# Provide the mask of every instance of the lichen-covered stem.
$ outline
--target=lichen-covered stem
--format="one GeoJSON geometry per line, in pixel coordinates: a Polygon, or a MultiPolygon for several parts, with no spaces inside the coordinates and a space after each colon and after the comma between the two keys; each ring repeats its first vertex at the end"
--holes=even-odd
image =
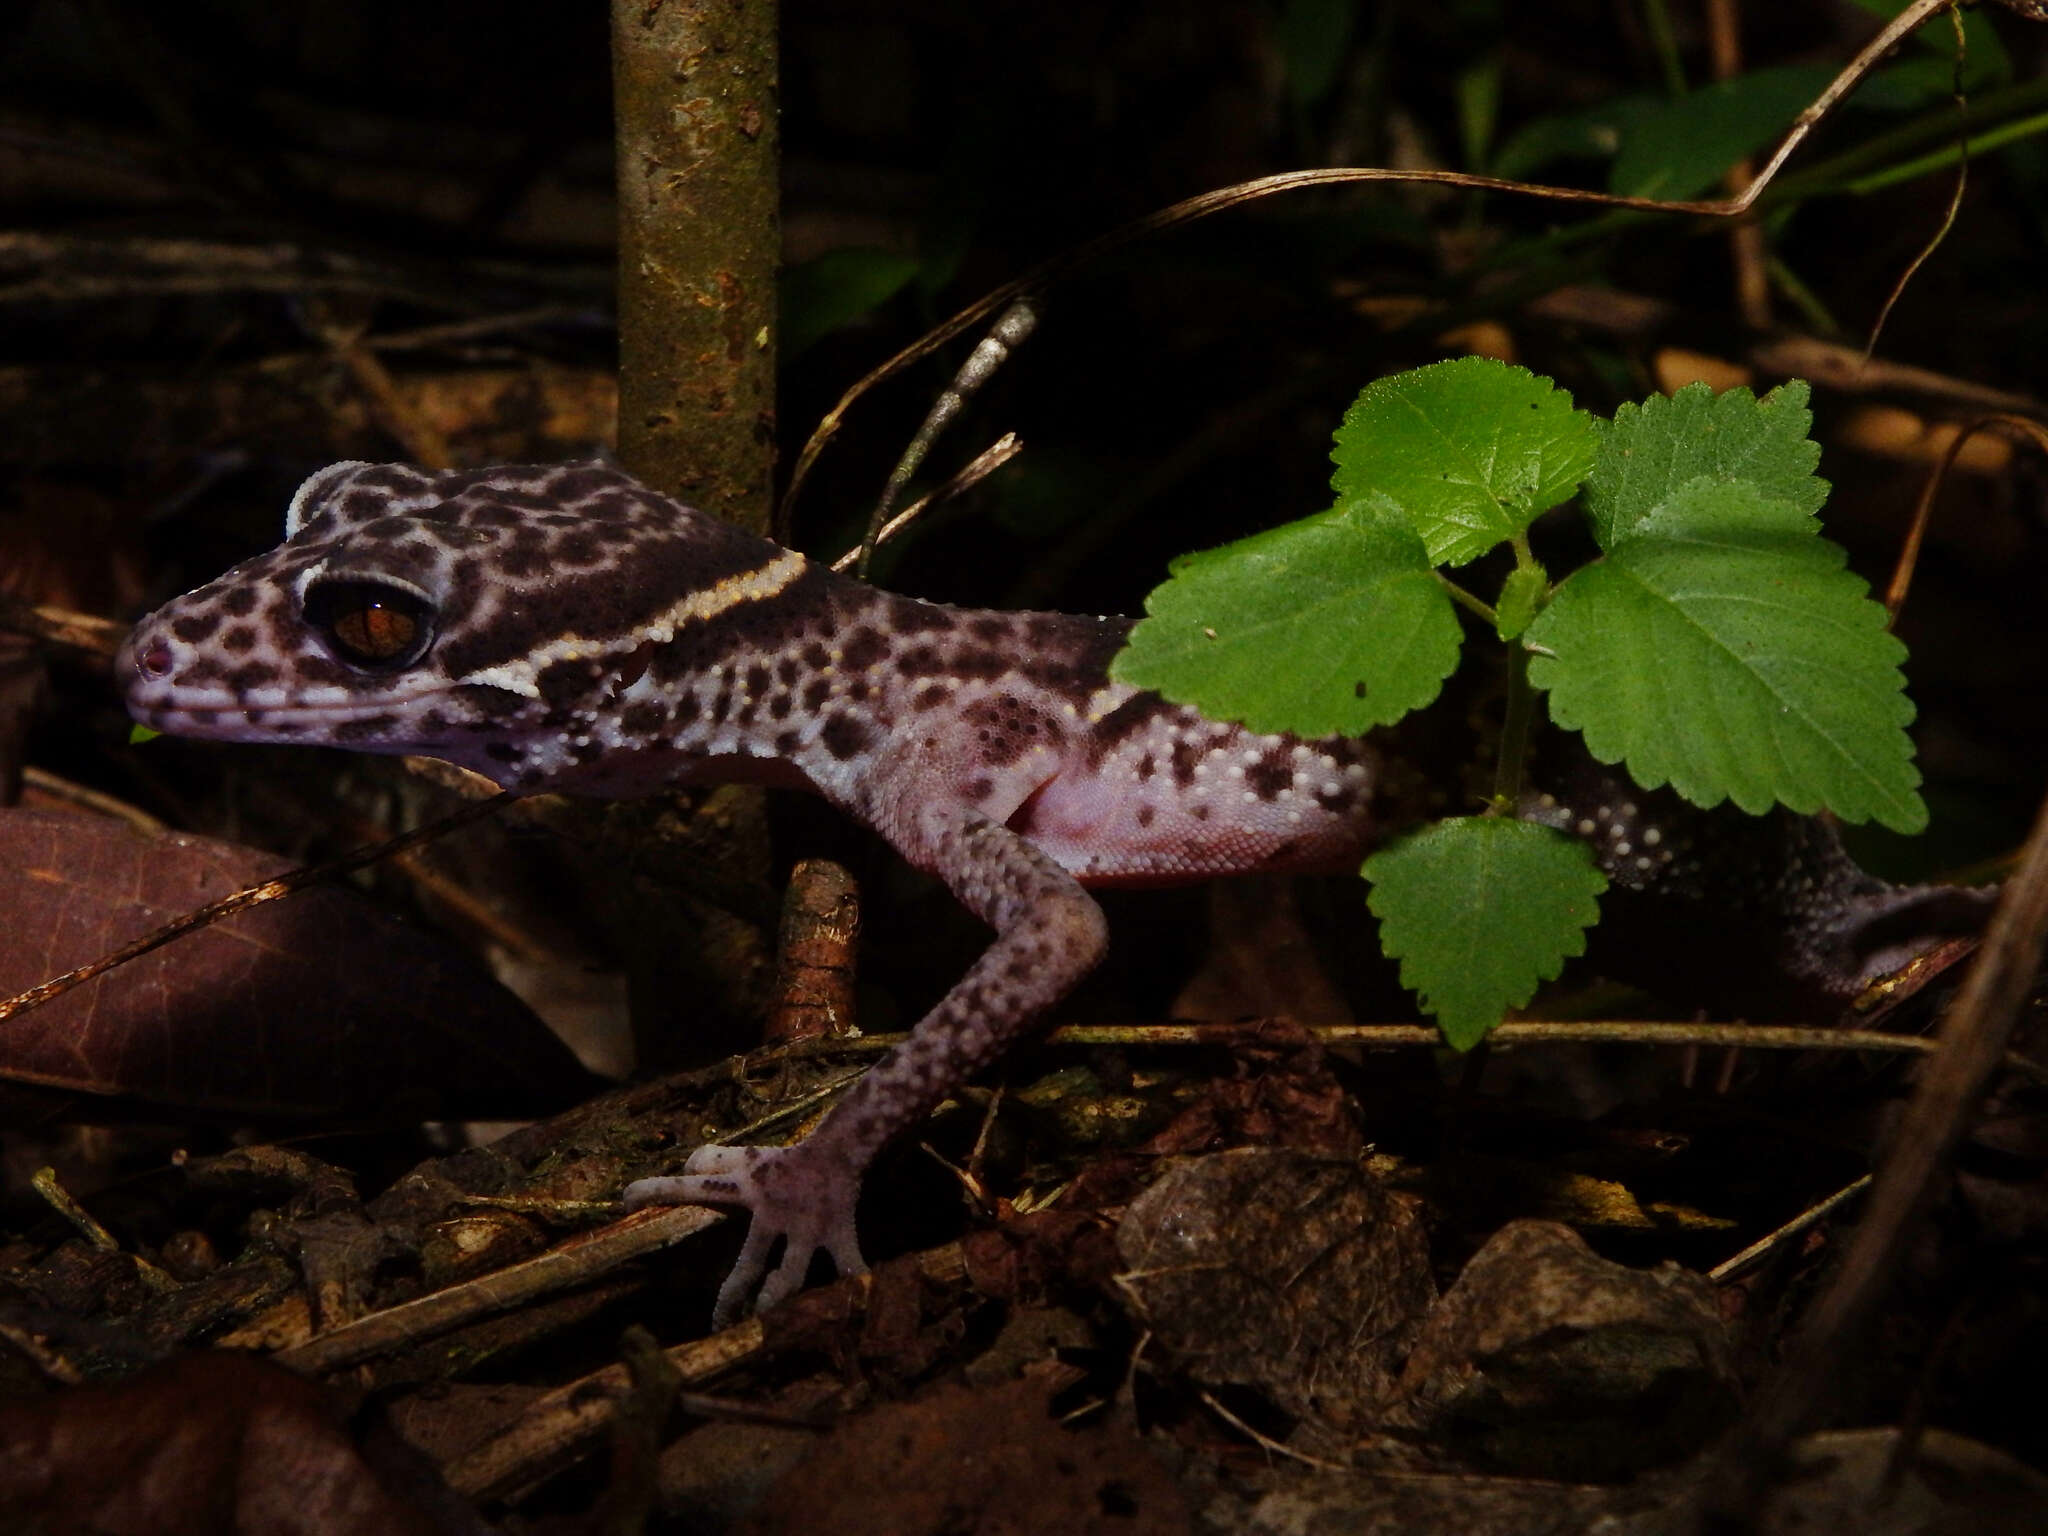
{"type": "Polygon", "coordinates": [[[767,528],[774,450],[774,285],[778,252],[777,7],[769,0],[665,0],[613,0],[612,23],[619,202],[620,456],[642,480],[759,533],[767,528]]]}

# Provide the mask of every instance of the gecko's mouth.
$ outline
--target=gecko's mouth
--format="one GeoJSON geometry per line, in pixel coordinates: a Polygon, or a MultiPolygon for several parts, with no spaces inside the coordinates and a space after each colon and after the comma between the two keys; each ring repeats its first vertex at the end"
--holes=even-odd
{"type": "Polygon", "coordinates": [[[136,633],[117,651],[114,668],[130,718],[152,729],[187,737],[245,742],[291,742],[315,738],[375,751],[378,739],[403,733],[409,745],[420,745],[436,722],[430,716],[437,699],[446,697],[445,686],[395,689],[388,678],[373,696],[333,686],[293,690],[257,682],[245,687],[198,685],[176,681],[178,654],[168,639],[136,633]]]}
{"type": "Polygon", "coordinates": [[[402,741],[406,751],[424,750],[432,746],[431,736],[414,725],[420,713],[405,700],[387,699],[372,705],[311,706],[300,704],[269,707],[223,696],[154,701],[130,694],[125,703],[132,719],[153,730],[182,737],[243,743],[329,743],[369,751],[379,751],[382,740],[402,741]]]}

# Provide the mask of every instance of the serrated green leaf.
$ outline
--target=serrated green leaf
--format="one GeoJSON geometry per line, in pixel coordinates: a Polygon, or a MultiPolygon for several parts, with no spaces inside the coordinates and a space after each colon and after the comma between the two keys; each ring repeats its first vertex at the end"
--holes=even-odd
{"type": "Polygon", "coordinates": [[[1738,161],[1774,142],[1835,75],[1832,65],[1788,65],[1752,71],[1664,102],[1656,109],[1633,113],[1623,127],[1623,143],[1610,172],[1609,190],[1623,195],[1685,199],[1707,191],[1738,161]]]}
{"type": "Polygon", "coordinates": [[[1341,503],[1381,494],[1392,500],[1423,539],[1433,563],[1463,564],[1524,530],[1538,514],[1572,496],[1592,463],[1598,442],[1589,414],[1572,409],[1570,395],[1523,368],[1469,356],[1375,381],[1359,395],[1335,435],[1333,486],[1341,503]]]}
{"type": "Polygon", "coordinates": [[[1548,589],[1547,574],[1539,566],[1518,566],[1507,574],[1495,606],[1495,626],[1497,634],[1504,640],[1514,640],[1526,629],[1535,616],[1548,589]]]}
{"type": "Polygon", "coordinates": [[[1755,815],[1779,801],[1804,814],[1828,808],[1847,821],[1877,820],[1898,831],[1918,831],[1927,821],[1906,727],[1914,712],[1903,692],[1904,647],[1885,630],[1885,614],[1805,510],[1763,497],[1744,481],[1692,480],[1617,543],[1607,558],[1568,577],[1524,637],[1533,651],[1529,682],[1548,691],[1552,720],[1583,733],[1595,757],[1621,763],[1647,789],[1670,783],[1689,800],[1706,807],[1728,799],[1755,815]]]}
{"type": "Polygon", "coordinates": [[[1147,613],[1111,666],[1111,677],[1260,731],[1290,731],[1309,736],[1362,733],[1432,702],[1457,662],[1461,633],[1455,611],[1419,539],[1386,504],[1360,501],[1173,563],[1171,577],[1146,598],[1147,613]]]}
{"type": "Polygon", "coordinates": [[[1673,395],[1620,406],[1612,422],[1599,424],[1600,448],[1585,485],[1585,505],[1596,538],[1608,550],[1687,484],[1703,476],[1749,481],[1761,495],[1811,514],[1824,504],[1830,486],[1814,474],[1821,450],[1808,436],[1811,423],[1806,382],[1792,379],[1759,401],[1748,388],[1731,389],[1717,396],[1704,383],[1689,384],[1673,395]]]}
{"type": "Polygon", "coordinates": [[[1547,827],[1513,820],[1474,817],[1445,820],[1397,842],[1367,860],[1361,873],[1373,884],[1367,904],[1380,921],[1383,950],[1400,961],[1400,978],[1436,1017],[1447,1041],[1457,1050],[1468,1050],[1498,1023],[1507,1009],[1528,1003],[1540,981],[1556,978],[1565,960],[1584,952],[1584,930],[1598,920],[1597,899],[1607,886],[1586,844],[1547,827]]]}

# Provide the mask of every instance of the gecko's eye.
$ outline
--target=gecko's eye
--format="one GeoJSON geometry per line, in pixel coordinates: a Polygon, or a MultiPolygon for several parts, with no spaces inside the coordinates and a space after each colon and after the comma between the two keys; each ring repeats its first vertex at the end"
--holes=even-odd
{"type": "Polygon", "coordinates": [[[306,590],[302,608],[303,621],[319,633],[333,654],[344,663],[364,670],[391,671],[410,665],[424,653],[433,638],[434,609],[426,599],[412,590],[382,582],[351,579],[320,582],[306,590]]]}

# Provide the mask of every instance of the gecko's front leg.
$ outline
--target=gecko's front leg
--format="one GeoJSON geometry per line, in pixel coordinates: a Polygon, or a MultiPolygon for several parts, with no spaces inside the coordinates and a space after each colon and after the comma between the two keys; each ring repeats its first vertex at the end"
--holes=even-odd
{"type": "Polygon", "coordinates": [[[898,845],[942,878],[967,907],[997,930],[993,944],[900,1045],[872,1068],[807,1139],[785,1148],[703,1146],[693,1153],[680,1176],[636,1180],[624,1193],[629,1209],[657,1203],[693,1202],[740,1205],[752,1210],[752,1222],[738,1262],[719,1292],[713,1319],[720,1328],[734,1321],[758,1285],[757,1308],[766,1309],[800,1288],[816,1251],[828,1252],[842,1273],[862,1272],[854,1216],[862,1175],[883,1144],[918,1121],[974,1072],[990,1061],[1099,962],[1107,944],[1101,909],[1068,872],[1027,839],[974,811],[915,811],[893,830],[912,832],[898,845]],[[785,1244],[781,1261],[768,1273],[769,1253],[779,1237],[785,1244]]]}

